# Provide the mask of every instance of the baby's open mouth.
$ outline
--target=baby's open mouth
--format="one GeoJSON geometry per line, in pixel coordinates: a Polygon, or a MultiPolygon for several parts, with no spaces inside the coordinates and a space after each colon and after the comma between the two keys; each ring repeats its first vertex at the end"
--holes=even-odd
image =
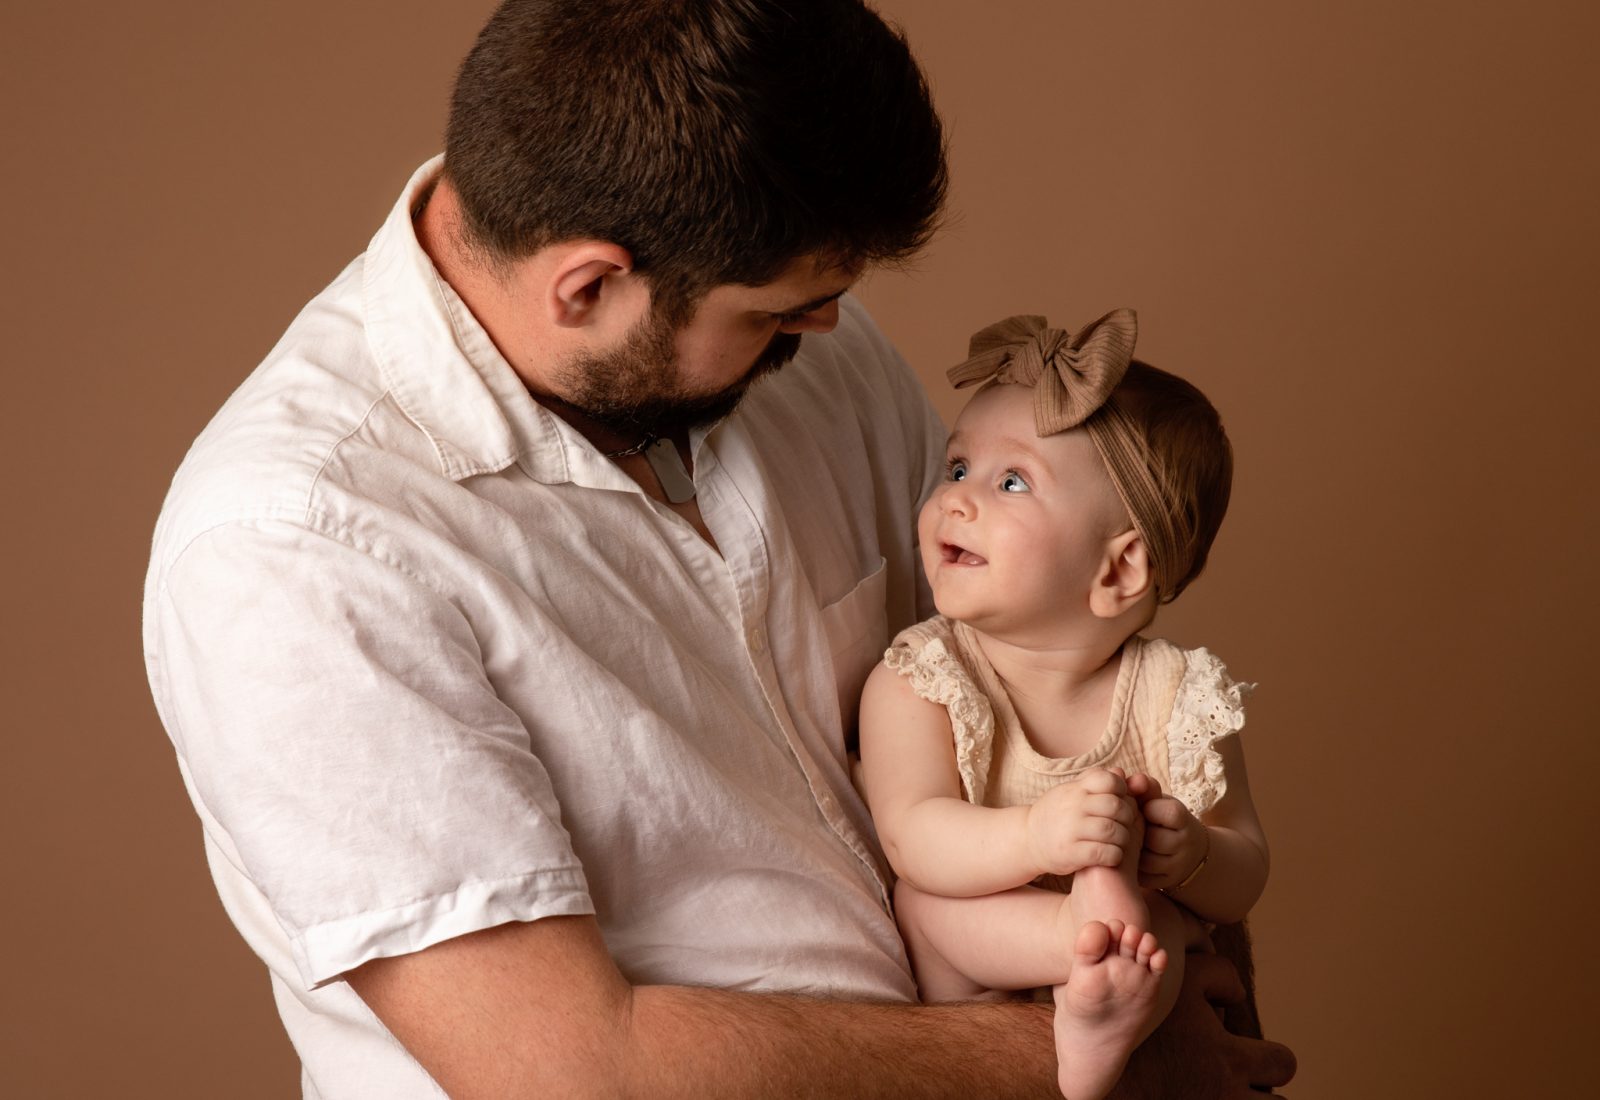
{"type": "Polygon", "coordinates": [[[958,545],[947,543],[940,543],[940,550],[942,559],[945,563],[961,565],[983,565],[987,563],[985,559],[958,545]]]}

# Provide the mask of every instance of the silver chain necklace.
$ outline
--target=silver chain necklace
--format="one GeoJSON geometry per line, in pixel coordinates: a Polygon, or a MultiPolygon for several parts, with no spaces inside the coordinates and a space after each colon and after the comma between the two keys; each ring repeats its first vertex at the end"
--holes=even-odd
{"type": "Polygon", "coordinates": [[[649,464],[669,502],[676,504],[686,503],[695,497],[697,489],[674,443],[668,439],[651,434],[632,447],[602,454],[609,459],[620,458],[642,453],[649,464]]]}

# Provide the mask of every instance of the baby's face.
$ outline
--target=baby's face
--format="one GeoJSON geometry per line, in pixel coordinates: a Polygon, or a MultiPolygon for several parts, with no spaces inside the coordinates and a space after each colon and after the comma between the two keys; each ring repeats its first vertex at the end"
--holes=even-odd
{"type": "Polygon", "coordinates": [[[996,636],[1047,629],[1066,616],[1087,615],[1089,590],[1104,561],[1109,540],[1132,525],[1090,438],[1081,428],[1041,438],[1035,435],[1032,387],[993,384],[980,391],[960,414],[948,443],[945,477],[921,510],[918,528],[923,563],[940,612],[996,636]]]}

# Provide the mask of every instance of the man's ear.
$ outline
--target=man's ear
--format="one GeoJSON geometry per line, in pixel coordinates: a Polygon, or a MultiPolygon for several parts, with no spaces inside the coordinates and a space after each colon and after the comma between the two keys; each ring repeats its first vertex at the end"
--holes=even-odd
{"type": "MultiPolygon", "coordinates": [[[[616,320],[605,316],[612,308],[623,304],[614,301],[623,281],[632,271],[632,256],[627,250],[616,244],[602,241],[582,240],[563,244],[547,285],[546,304],[551,322],[558,327],[583,327],[616,320]]],[[[619,328],[629,327],[633,319],[629,316],[619,328]]]]}
{"type": "Polygon", "coordinates": [[[1140,602],[1153,590],[1153,575],[1144,541],[1135,527],[1107,541],[1105,554],[1090,593],[1090,610],[1101,619],[1114,619],[1140,602]]]}

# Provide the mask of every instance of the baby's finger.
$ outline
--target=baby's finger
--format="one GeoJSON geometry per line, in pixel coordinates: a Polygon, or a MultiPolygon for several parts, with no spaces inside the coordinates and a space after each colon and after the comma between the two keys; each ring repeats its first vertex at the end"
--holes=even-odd
{"type": "Polygon", "coordinates": [[[1172,829],[1180,829],[1189,813],[1180,801],[1169,796],[1150,800],[1144,803],[1142,809],[1146,820],[1152,824],[1172,829]]]}
{"type": "Polygon", "coordinates": [[[1126,838],[1122,838],[1117,842],[1103,846],[1102,857],[1098,865],[1112,867],[1120,867],[1127,857],[1127,847],[1126,838]]]}
{"type": "Polygon", "coordinates": [[[1126,793],[1126,784],[1121,775],[1104,768],[1095,768],[1083,772],[1077,781],[1084,791],[1090,793],[1108,793],[1120,796],[1126,793]]]}
{"type": "Polygon", "coordinates": [[[1129,793],[1142,803],[1162,797],[1162,790],[1160,784],[1154,777],[1142,772],[1133,775],[1128,778],[1128,787],[1129,793]]]}
{"type": "Polygon", "coordinates": [[[1125,849],[1132,839],[1132,832],[1130,828],[1110,818],[1094,817],[1084,819],[1076,833],[1082,840],[1118,846],[1119,850],[1125,849]]]}
{"type": "Polygon", "coordinates": [[[1143,843],[1144,850],[1160,856],[1171,856],[1180,849],[1183,837],[1181,832],[1165,828],[1153,827],[1146,830],[1143,843]]]}
{"type": "Polygon", "coordinates": [[[1090,816],[1115,820],[1131,826],[1137,817],[1137,807],[1126,798],[1110,793],[1098,793],[1085,796],[1082,802],[1082,811],[1086,816],[1090,816]]]}
{"type": "Polygon", "coordinates": [[[1121,845],[1083,841],[1073,847],[1073,855],[1076,863],[1082,867],[1101,866],[1114,867],[1120,865],[1124,857],[1124,849],[1121,845]]]}
{"type": "Polygon", "coordinates": [[[1170,850],[1159,850],[1141,849],[1141,860],[1146,854],[1150,857],[1152,869],[1162,873],[1176,872],[1186,873],[1197,860],[1181,843],[1170,850]]]}

